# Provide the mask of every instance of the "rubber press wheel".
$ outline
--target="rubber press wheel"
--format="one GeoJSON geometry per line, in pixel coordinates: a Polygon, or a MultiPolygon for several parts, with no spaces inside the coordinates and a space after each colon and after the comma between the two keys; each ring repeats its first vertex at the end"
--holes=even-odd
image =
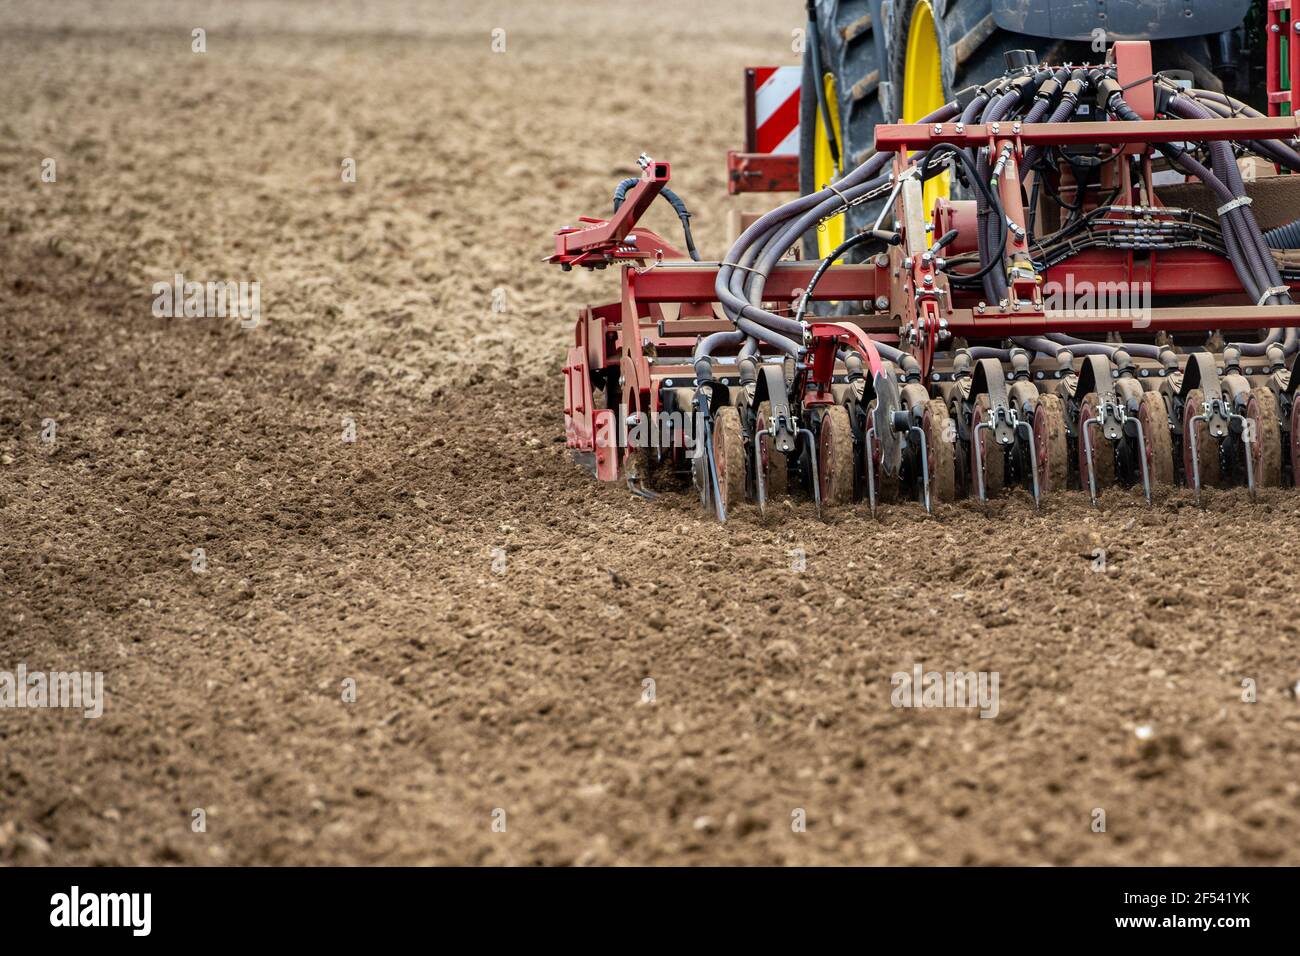
{"type": "Polygon", "coordinates": [[[1251,390],[1245,415],[1253,432],[1253,441],[1245,443],[1246,454],[1251,454],[1255,482],[1257,487],[1278,487],[1282,482],[1282,454],[1280,420],[1280,413],[1276,396],[1268,387],[1256,387],[1251,390]]]}
{"type": "MultiPolygon", "coordinates": [[[[654,490],[658,479],[658,469],[657,451],[652,445],[647,433],[646,440],[629,447],[624,463],[625,476],[646,490],[654,490]]],[[[622,412],[625,421],[631,417],[632,410],[624,406],[622,412]]]]}
{"type": "Polygon", "coordinates": [[[1038,477],[1041,493],[1046,494],[1064,490],[1068,487],[1069,471],[1069,441],[1066,426],[1064,404],[1058,395],[1043,394],[1038,397],[1033,419],[1033,426],[1038,477]]]}
{"type": "Polygon", "coordinates": [[[922,418],[922,427],[925,439],[932,502],[950,502],[956,499],[955,452],[956,432],[945,403],[942,399],[931,399],[926,403],[922,418]]]}
{"type": "Polygon", "coordinates": [[[825,412],[820,421],[818,431],[818,465],[822,504],[833,506],[841,506],[851,503],[853,499],[854,460],[853,439],[850,417],[847,410],[840,406],[832,406],[825,412]]]}
{"type": "Polygon", "coordinates": [[[1079,405],[1077,452],[1081,487],[1085,492],[1089,491],[1089,479],[1087,447],[1091,449],[1093,474],[1095,481],[1095,489],[1098,496],[1115,484],[1116,470],[1115,449],[1111,442],[1105,438],[1100,425],[1085,425],[1089,420],[1096,417],[1100,404],[1098,393],[1090,392],[1082,398],[1079,405]],[[1090,445],[1085,446],[1085,431],[1090,445]]]}
{"type": "Polygon", "coordinates": [[[1174,483],[1174,465],[1173,446],[1168,413],[1164,398],[1158,391],[1146,391],[1141,397],[1138,409],[1138,418],[1142,427],[1146,451],[1147,469],[1152,491],[1171,488],[1174,483]]]}
{"type": "Polygon", "coordinates": [[[744,444],[739,414],[733,406],[724,406],[718,410],[713,422],[712,436],[719,488],[724,509],[729,513],[745,499],[746,464],[744,444]]]}

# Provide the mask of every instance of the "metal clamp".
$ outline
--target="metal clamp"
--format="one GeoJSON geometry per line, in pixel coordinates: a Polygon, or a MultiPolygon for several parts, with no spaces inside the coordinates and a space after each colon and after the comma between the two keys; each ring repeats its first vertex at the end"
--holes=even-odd
{"type": "Polygon", "coordinates": [[[817,515],[820,520],[822,515],[819,468],[816,447],[816,440],[811,430],[805,428],[798,431],[799,435],[805,437],[806,445],[810,458],[812,479],[817,515]]]}
{"type": "MultiPolygon", "coordinates": [[[[1036,448],[1032,422],[1027,420],[1019,420],[1016,425],[1017,431],[1023,428],[1026,442],[1027,440],[1031,472],[1032,491],[1036,510],[1041,510],[1041,493],[1038,470],[1036,448]]],[[[1014,420],[1015,417],[1014,409],[1010,411],[1014,420]]]]}
{"type": "Polygon", "coordinates": [[[1221,217],[1226,213],[1235,208],[1252,204],[1253,200],[1247,196],[1241,196],[1233,199],[1217,208],[1217,214],[1221,217]]]}
{"type": "Polygon", "coordinates": [[[927,514],[933,514],[928,465],[928,456],[924,430],[918,425],[912,424],[908,431],[908,435],[916,435],[919,447],[924,504],[927,514]]]}

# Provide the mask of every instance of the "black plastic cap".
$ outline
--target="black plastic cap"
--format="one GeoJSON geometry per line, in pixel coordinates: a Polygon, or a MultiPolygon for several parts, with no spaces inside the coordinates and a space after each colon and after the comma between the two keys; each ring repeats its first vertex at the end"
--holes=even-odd
{"type": "Polygon", "coordinates": [[[1179,90],[1171,88],[1165,85],[1157,83],[1154,87],[1154,105],[1156,114],[1164,114],[1168,112],[1169,103],[1172,98],[1179,93],[1179,90]]]}
{"type": "Polygon", "coordinates": [[[981,86],[970,86],[959,91],[955,94],[954,99],[960,112],[964,112],[966,109],[982,91],[981,86]]]}
{"type": "Polygon", "coordinates": [[[1026,49],[1005,51],[1004,57],[1008,70],[1014,71],[1039,65],[1036,51],[1026,49]]]}
{"type": "Polygon", "coordinates": [[[1122,95],[1123,91],[1123,87],[1115,80],[1109,77],[1103,77],[1096,84],[1096,102],[1098,107],[1104,110],[1112,97],[1116,95],[1122,95]]]}

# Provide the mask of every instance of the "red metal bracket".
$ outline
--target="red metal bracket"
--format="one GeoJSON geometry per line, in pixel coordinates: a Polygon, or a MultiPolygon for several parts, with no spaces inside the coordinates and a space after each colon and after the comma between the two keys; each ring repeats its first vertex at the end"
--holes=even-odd
{"type": "Polygon", "coordinates": [[[1150,43],[1146,41],[1116,41],[1110,50],[1108,55],[1117,68],[1117,80],[1124,88],[1123,97],[1136,114],[1144,120],[1153,120],[1155,116],[1155,82],[1150,43]]]}
{"type": "MultiPolygon", "coordinates": [[[[1146,41],[1118,41],[1110,48],[1109,55],[1117,70],[1117,80],[1124,89],[1124,98],[1132,110],[1145,121],[1155,120],[1155,82],[1150,43],[1146,41]]],[[[1130,143],[1121,150],[1127,154],[1139,154],[1145,151],[1143,144],[1130,143]]]]}
{"type": "Polygon", "coordinates": [[[795,155],[770,154],[729,151],[727,155],[728,192],[733,195],[748,192],[799,192],[799,157],[795,155]]]}
{"type": "Polygon", "coordinates": [[[1296,113],[1296,97],[1300,90],[1300,43],[1292,43],[1300,17],[1300,0],[1268,0],[1266,7],[1266,84],[1268,112],[1271,116],[1281,115],[1284,106],[1292,114],[1296,113]],[[1285,47],[1288,77],[1284,87],[1282,72],[1282,51],[1285,47]]]}
{"type": "Polygon", "coordinates": [[[644,169],[641,179],[628,192],[618,210],[607,220],[583,216],[579,221],[587,224],[582,227],[567,227],[555,232],[556,252],[545,260],[569,268],[575,265],[594,267],[605,265],[618,259],[643,259],[652,254],[639,243],[634,246],[625,242],[639,220],[670,179],[670,163],[654,161],[644,169]]]}
{"type": "Polygon", "coordinates": [[[812,380],[816,383],[824,383],[828,388],[833,374],[836,353],[839,343],[855,349],[864,356],[873,377],[883,371],[883,364],[875,344],[862,329],[849,323],[826,322],[809,324],[809,333],[813,340],[812,380]]]}

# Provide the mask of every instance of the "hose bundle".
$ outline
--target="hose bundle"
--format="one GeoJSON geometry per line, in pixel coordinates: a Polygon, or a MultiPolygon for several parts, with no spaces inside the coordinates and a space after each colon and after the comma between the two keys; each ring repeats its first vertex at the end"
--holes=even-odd
{"type": "MultiPolygon", "coordinates": [[[[1216,140],[1190,151],[1185,144],[1153,144],[1176,168],[1201,180],[1219,201],[1217,220],[1188,210],[1112,204],[1118,190],[1094,209],[1084,212],[1084,191],[1103,162],[1123,161],[1052,147],[1030,147],[1018,169],[1022,179],[1035,169],[1045,174],[1065,163],[1075,172],[1075,202],[1068,203],[1053,191],[1050,174],[1036,177],[1067,213],[1059,230],[1040,238],[1027,236],[1035,270],[1041,272],[1089,247],[1154,249],[1197,248],[1227,257],[1247,293],[1260,305],[1290,305],[1292,298],[1270,247],[1300,247],[1300,221],[1264,235],[1251,211],[1232,144],[1216,140]]],[[[834,261],[870,241],[896,242],[886,227],[850,237],[821,262],[792,317],[763,308],[765,284],[773,268],[806,233],[851,206],[891,195],[900,185],[889,169],[894,154],[877,152],[836,181],[761,216],[732,244],[718,270],[714,292],[735,329],[704,337],[694,350],[697,374],[706,378],[713,350],[738,344],[746,357],[769,350],[798,359],[804,352],[807,327],[803,317],[813,288],[834,261]]],[[[966,91],[917,123],[1070,122],[1093,104],[1116,121],[1141,119],[1125,100],[1113,67],[1026,67],[966,91]]],[[[1009,296],[1005,260],[1008,221],[996,187],[1008,159],[985,147],[967,150],[942,143],[912,157],[904,175],[927,179],[951,169],[976,197],[976,251],[947,259],[944,267],[954,288],[981,288],[988,301],[1001,302],[1009,296]]],[[[1154,84],[1161,113],[1181,118],[1203,119],[1260,114],[1236,100],[1212,91],[1186,90],[1158,75],[1143,80],[1154,84]]],[[[1099,343],[1059,334],[1012,339],[1013,345],[1053,356],[1065,348],[1075,355],[1127,353],[1154,358],[1169,350],[1144,343],[1099,343]]],[[[1235,145],[1294,171],[1300,171],[1300,153],[1281,141],[1248,141],[1235,145]]],[[[1244,356],[1260,356],[1279,342],[1287,356],[1300,348],[1297,330],[1277,328],[1260,341],[1232,344],[1244,356]]],[[[877,347],[885,360],[901,362],[902,351],[882,344],[877,347]]],[[[1006,360],[1010,350],[980,349],[981,353],[1006,360]]]]}

